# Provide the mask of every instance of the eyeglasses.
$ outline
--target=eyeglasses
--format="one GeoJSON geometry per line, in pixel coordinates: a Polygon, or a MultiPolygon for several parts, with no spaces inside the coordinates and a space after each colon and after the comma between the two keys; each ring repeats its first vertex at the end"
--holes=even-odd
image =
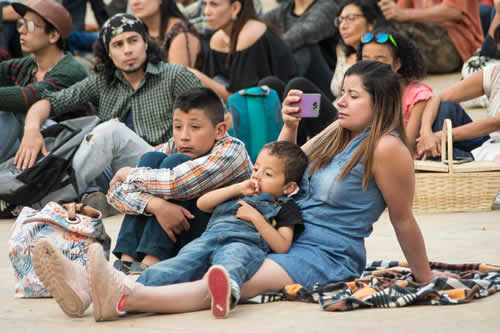
{"type": "Polygon", "coordinates": [[[365,15],[359,14],[351,14],[343,17],[341,16],[336,17],[334,21],[334,25],[337,27],[338,27],[344,22],[350,24],[354,23],[358,17],[362,17],[365,15]]]}
{"type": "Polygon", "coordinates": [[[18,19],[16,23],[16,27],[17,31],[19,31],[24,27],[26,27],[27,31],[31,33],[35,31],[37,28],[40,29],[43,27],[31,20],[27,20],[23,18],[20,19],[18,19]]]}
{"type": "Polygon", "coordinates": [[[360,41],[364,44],[371,42],[375,37],[375,42],[381,44],[385,44],[388,40],[392,43],[394,47],[398,48],[398,46],[395,40],[392,35],[385,33],[377,33],[379,34],[375,35],[372,33],[368,33],[364,35],[363,35],[360,41]]]}

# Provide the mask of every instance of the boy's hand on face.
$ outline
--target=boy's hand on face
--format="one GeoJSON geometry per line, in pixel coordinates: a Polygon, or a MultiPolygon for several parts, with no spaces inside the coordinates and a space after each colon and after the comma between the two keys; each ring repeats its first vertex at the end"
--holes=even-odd
{"type": "Polygon", "coordinates": [[[147,211],[154,214],[162,228],[167,234],[171,241],[175,243],[176,239],[175,234],[179,234],[190,229],[190,226],[187,220],[194,218],[190,211],[181,206],[172,203],[162,199],[154,197],[148,204],[147,211]]]}
{"type": "Polygon", "coordinates": [[[236,217],[243,220],[253,223],[255,223],[253,221],[261,215],[254,207],[244,201],[241,200],[237,202],[240,206],[236,214],[236,217]]]}
{"type": "Polygon", "coordinates": [[[260,190],[260,188],[258,182],[254,179],[249,179],[240,183],[240,191],[241,195],[246,196],[255,196],[259,194],[260,190]]]}
{"type": "Polygon", "coordinates": [[[132,168],[128,167],[124,167],[118,170],[118,171],[113,178],[110,183],[110,187],[111,187],[117,183],[123,183],[126,179],[129,174],[132,170],[132,168]]]}

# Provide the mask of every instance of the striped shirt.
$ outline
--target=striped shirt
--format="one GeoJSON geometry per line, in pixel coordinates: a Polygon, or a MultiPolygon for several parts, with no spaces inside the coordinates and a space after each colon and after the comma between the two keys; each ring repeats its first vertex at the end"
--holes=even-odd
{"type": "MultiPolygon", "coordinates": [[[[216,142],[210,153],[196,159],[185,162],[172,169],[154,169],[142,167],[134,169],[128,176],[124,183],[115,184],[108,192],[108,201],[120,211],[130,214],[144,214],[145,207],[153,197],[159,197],[164,199],[189,200],[196,198],[208,191],[248,179],[252,171],[253,167],[244,145],[241,141],[226,134],[224,138],[216,142]]],[[[177,152],[173,137],[169,142],[156,149],[169,155],[177,152]]]]}
{"type": "Polygon", "coordinates": [[[48,98],[51,105],[51,113],[56,114],[63,112],[68,105],[93,103],[97,108],[99,117],[105,121],[116,118],[125,123],[129,117],[132,119],[133,129],[138,135],[151,145],[157,145],[165,142],[172,137],[173,111],[173,105],[175,98],[187,90],[202,85],[196,76],[182,66],[161,62],[156,65],[148,63],[143,80],[137,89],[133,89],[118,68],[115,72],[115,79],[109,85],[102,74],[94,74],[72,86],[56,93],[46,94],[43,98],[48,98]]]}

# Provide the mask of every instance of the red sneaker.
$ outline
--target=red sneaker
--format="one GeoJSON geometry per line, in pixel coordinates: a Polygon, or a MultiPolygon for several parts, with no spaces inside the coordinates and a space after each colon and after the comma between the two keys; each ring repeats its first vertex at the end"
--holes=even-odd
{"type": "Polygon", "coordinates": [[[231,303],[231,292],[230,279],[228,274],[226,270],[223,266],[218,265],[214,265],[209,269],[208,274],[208,283],[209,291],[211,295],[211,309],[212,313],[217,319],[224,318],[229,314],[231,303]]]}

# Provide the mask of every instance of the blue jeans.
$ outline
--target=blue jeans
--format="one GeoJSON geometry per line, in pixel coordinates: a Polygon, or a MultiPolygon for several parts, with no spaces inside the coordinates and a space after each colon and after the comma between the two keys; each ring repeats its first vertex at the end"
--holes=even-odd
{"type": "MultiPolygon", "coordinates": [[[[442,130],[445,119],[451,119],[453,127],[458,127],[472,122],[472,120],[465,111],[459,104],[451,102],[441,102],[439,108],[438,113],[432,127],[433,132],[441,131],[442,130]]],[[[479,146],[484,142],[489,139],[489,136],[482,136],[474,139],[463,141],[454,142],[453,149],[453,155],[454,159],[458,159],[473,158],[471,151],[479,146]]],[[[441,160],[441,157],[431,158],[434,160],[441,160]]]]}
{"type": "MultiPolygon", "coordinates": [[[[221,265],[228,271],[232,286],[232,293],[236,300],[239,299],[239,295],[242,284],[253,276],[260,267],[270,249],[268,245],[262,238],[252,223],[236,219],[236,212],[239,207],[238,201],[243,200],[255,207],[268,221],[277,215],[281,208],[267,192],[255,197],[249,197],[239,198],[225,202],[217,207],[212,216],[205,232],[198,238],[183,248],[175,257],[152,266],[142,273],[137,282],[147,286],[159,286],[192,281],[202,278],[211,265],[221,265]]],[[[285,201],[290,198],[280,198],[285,201]]]]}
{"type": "MultiPolygon", "coordinates": [[[[126,254],[140,261],[148,254],[153,256],[161,260],[165,260],[175,256],[179,251],[184,246],[200,236],[205,229],[210,217],[210,215],[199,210],[196,205],[197,198],[186,201],[169,200],[169,202],[174,203],[183,207],[190,211],[196,217],[188,220],[191,228],[177,236],[177,242],[173,243],[160,225],[155,216],[137,215],[126,215],[122,223],[113,254],[120,259],[122,254],[126,254]]],[[[139,162],[138,167],[149,167],[157,169],[163,168],[170,169],[191,159],[190,157],[182,154],[174,154],[169,156],[160,152],[150,152],[143,155],[139,162]]]]}
{"type": "Polygon", "coordinates": [[[0,163],[5,161],[14,156],[19,148],[20,144],[23,134],[25,114],[21,114],[9,112],[0,111],[0,163]]]}
{"type": "Polygon", "coordinates": [[[73,30],[67,40],[68,44],[68,47],[71,52],[79,51],[80,52],[85,52],[92,53],[92,48],[94,44],[98,39],[99,33],[95,32],[89,32],[73,30]]]}
{"type": "MultiPolygon", "coordinates": [[[[0,163],[12,158],[18,150],[24,133],[24,126],[26,114],[17,113],[0,111],[0,163]]],[[[52,120],[48,120],[43,123],[41,128],[42,130],[56,123],[52,120]]]]}

